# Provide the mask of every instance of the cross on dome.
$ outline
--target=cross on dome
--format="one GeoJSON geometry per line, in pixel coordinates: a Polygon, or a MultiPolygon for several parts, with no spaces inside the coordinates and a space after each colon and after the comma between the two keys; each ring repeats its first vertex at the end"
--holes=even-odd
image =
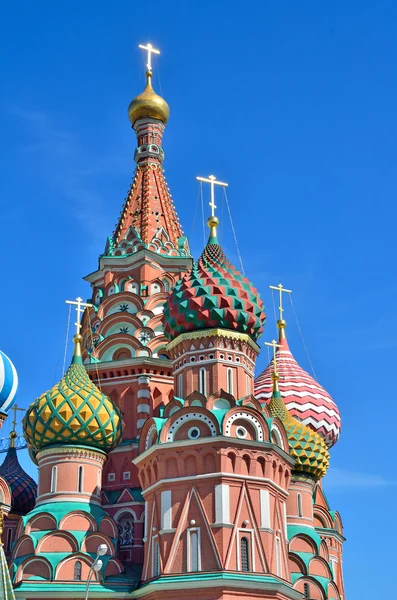
{"type": "Polygon", "coordinates": [[[223,186],[224,187],[228,187],[228,183],[217,181],[215,176],[211,175],[207,178],[197,176],[196,179],[202,182],[205,182],[210,184],[210,195],[211,201],[210,199],[209,205],[211,208],[211,216],[215,218],[215,209],[217,208],[215,204],[215,185],[223,186]]]}
{"type": "Polygon", "coordinates": [[[291,290],[284,288],[282,284],[281,283],[276,286],[274,286],[270,285],[269,288],[273,290],[277,290],[279,293],[279,307],[278,307],[280,312],[279,315],[279,320],[282,321],[283,319],[283,314],[284,310],[283,305],[283,298],[282,294],[285,293],[292,293],[292,290],[291,290]]]}
{"type": "Polygon", "coordinates": [[[159,50],[154,48],[149,42],[147,45],[145,45],[139,44],[139,48],[147,51],[147,61],[148,59],[147,66],[148,72],[152,73],[152,64],[151,62],[152,54],[158,54],[159,56],[160,52],[159,50]]]}
{"type": "Polygon", "coordinates": [[[83,312],[86,307],[92,307],[93,305],[88,303],[84,303],[81,297],[77,297],[75,301],[65,301],[67,304],[76,306],[77,318],[77,320],[75,324],[76,328],[76,336],[80,335],[80,331],[82,326],[81,323],[81,317],[83,312]]]}

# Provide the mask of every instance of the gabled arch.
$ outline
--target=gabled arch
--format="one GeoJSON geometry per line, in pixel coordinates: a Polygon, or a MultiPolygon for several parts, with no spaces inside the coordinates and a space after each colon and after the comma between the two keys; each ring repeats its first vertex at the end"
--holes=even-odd
{"type": "Polygon", "coordinates": [[[185,407],[178,411],[168,419],[163,428],[160,435],[161,442],[172,442],[177,434],[180,428],[185,426],[188,422],[190,428],[194,423],[203,424],[208,428],[208,434],[204,437],[213,437],[219,434],[219,425],[214,415],[209,410],[198,407],[185,407]]]}
{"type": "Polygon", "coordinates": [[[18,539],[14,547],[12,554],[13,558],[18,558],[26,556],[31,556],[35,554],[34,545],[33,539],[28,535],[24,535],[18,539]]]}
{"type": "Polygon", "coordinates": [[[184,404],[179,400],[177,398],[173,397],[166,406],[164,410],[164,415],[163,413],[164,418],[168,418],[169,417],[177,411],[183,408],[184,404]]]}
{"type": "Polygon", "coordinates": [[[15,579],[15,583],[18,583],[25,579],[30,579],[39,578],[52,581],[52,572],[53,574],[51,563],[45,557],[41,556],[27,557],[19,566],[17,570],[15,579]]]}
{"type": "Polygon", "coordinates": [[[289,548],[290,552],[307,552],[316,555],[318,554],[318,550],[317,545],[313,539],[309,535],[303,534],[298,534],[291,539],[289,543],[289,548]]]}
{"type": "Polygon", "coordinates": [[[73,535],[68,531],[55,531],[45,534],[39,541],[35,549],[35,555],[44,554],[51,552],[62,552],[73,553],[79,551],[79,545],[74,535],[73,535]]]}
{"type": "Polygon", "coordinates": [[[275,417],[277,418],[272,419],[271,430],[271,441],[280,447],[288,453],[289,451],[288,437],[287,437],[284,426],[279,418],[275,417]]]}
{"type": "Polygon", "coordinates": [[[309,576],[304,577],[300,578],[293,585],[294,589],[304,594],[305,591],[304,587],[305,583],[309,585],[310,600],[326,600],[326,596],[323,588],[319,582],[313,578],[309,576]]]}
{"type": "Polygon", "coordinates": [[[204,395],[199,392],[199,391],[196,390],[189,394],[185,400],[185,406],[196,406],[205,407],[206,405],[206,399],[204,395]]]}
{"type": "MultiPolygon", "coordinates": [[[[216,404],[218,400],[223,400],[224,402],[222,410],[227,410],[226,403],[228,403],[230,409],[236,406],[236,400],[232,394],[230,394],[222,389],[219,390],[219,391],[209,396],[207,402],[207,408],[210,410],[216,408],[216,404]]],[[[219,409],[221,406],[218,401],[219,409]]]]}
{"type": "MultiPolygon", "coordinates": [[[[222,434],[226,436],[233,436],[233,424],[238,422],[240,424],[245,423],[248,428],[248,431],[253,431],[253,437],[251,437],[257,441],[263,441],[268,442],[270,437],[269,429],[266,420],[256,410],[246,406],[241,407],[237,406],[228,411],[223,420],[222,427],[222,434]]],[[[236,434],[237,438],[242,436],[236,434]]]]}
{"type": "Polygon", "coordinates": [[[140,311],[144,310],[144,303],[141,297],[131,292],[120,292],[120,293],[112,295],[104,299],[98,309],[98,317],[103,320],[108,314],[111,308],[114,304],[121,305],[126,303],[135,307],[136,311],[134,313],[130,312],[129,314],[134,314],[140,311]]]}
{"type": "Polygon", "coordinates": [[[288,552],[289,570],[292,573],[301,573],[302,575],[306,575],[307,573],[307,569],[305,564],[302,558],[298,555],[294,553],[290,552],[289,554],[288,552]]]}
{"type": "Polygon", "coordinates": [[[310,560],[308,568],[309,574],[313,576],[325,577],[329,579],[333,578],[331,570],[326,560],[320,556],[315,556],[310,560]]]}
{"type": "Polygon", "coordinates": [[[37,514],[33,515],[28,521],[25,526],[25,531],[28,535],[34,531],[38,531],[55,529],[57,528],[57,524],[56,520],[53,515],[47,512],[37,514]]]}
{"type": "Polygon", "coordinates": [[[139,446],[139,450],[140,454],[151,447],[157,441],[158,437],[158,432],[157,421],[153,417],[149,417],[145,422],[142,428],[140,436],[139,446]]]}
{"type": "Polygon", "coordinates": [[[93,559],[85,554],[81,552],[77,552],[72,555],[67,557],[60,561],[56,568],[55,573],[55,580],[64,581],[74,581],[74,566],[76,561],[80,561],[82,565],[81,577],[81,581],[86,581],[91,567],[93,563],[93,559]]]}
{"type": "Polygon", "coordinates": [[[100,544],[105,544],[108,546],[108,550],[107,554],[113,556],[115,555],[114,545],[110,537],[102,533],[98,532],[94,532],[87,535],[83,540],[81,544],[81,551],[93,554],[96,554],[97,549],[100,544]]]}

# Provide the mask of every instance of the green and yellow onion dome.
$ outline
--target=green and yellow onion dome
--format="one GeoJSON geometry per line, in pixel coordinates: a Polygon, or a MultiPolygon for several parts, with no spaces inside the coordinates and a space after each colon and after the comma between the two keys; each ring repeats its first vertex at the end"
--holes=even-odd
{"type": "Polygon", "coordinates": [[[293,471],[303,473],[310,475],[316,479],[322,478],[326,473],[329,466],[329,454],[327,446],[323,439],[319,434],[300,422],[291,415],[283,402],[281,394],[278,388],[278,375],[274,375],[274,388],[272,397],[269,406],[272,416],[277,417],[281,420],[285,428],[288,439],[290,454],[296,461],[293,471]]]}
{"type": "Polygon", "coordinates": [[[51,389],[33,402],[28,409],[23,421],[24,435],[30,447],[37,451],[53,445],[70,444],[87,446],[109,452],[119,443],[121,436],[121,416],[119,410],[110,398],[103,394],[90,379],[82,362],[81,351],[81,335],[74,336],[75,350],[71,364],[61,381],[51,389]]]}
{"type": "Polygon", "coordinates": [[[152,74],[149,70],[146,74],[147,78],[147,85],[142,93],[132,100],[128,108],[128,117],[133,127],[136,121],[143,118],[151,118],[159,120],[166,124],[169,118],[169,108],[167,102],[160,96],[155,93],[151,82],[152,74]]]}
{"type": "Polygon", "coordinates": [[[256,288],[229,262],[217,240],[216,234],[217,218],[212,216],[208,221],[211,231],[208,242],[199,260],[194,263],[192,270],[185,275],[175,286],[169,296],[164,308],[163,321],[166,336],[171,340],[183,333],[204,329],[221,328],[248,334],[254,341],[262,334],[265,317],[263,303],[256,288]]]}

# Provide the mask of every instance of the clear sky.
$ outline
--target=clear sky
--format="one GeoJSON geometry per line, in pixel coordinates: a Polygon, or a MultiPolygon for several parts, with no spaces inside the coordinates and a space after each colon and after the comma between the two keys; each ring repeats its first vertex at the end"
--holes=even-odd
{"type": "MultiPolygon", "coordinates": [[[[273,305],[268,285],[281,282],[293,290],[294,303],[318,379],[336,399],[343,417],[343,433],[331,456],[333,464],[324,484],[331,506],[341,512],[345,528],[344,566],[347,600],[360,600],[394,596],[396,522],[393,497],[396,487],[394,411],[396,392],[395,366],[397,355],[396,274],[397,116],[397,4],[395,0],[271,1],[202,0],[134,2],[133,1],[24,1],[1,3],[0,21],[1,241],[0,348],[12,357],[20,376],[19,401],[24,407],[61,378],[67,319],[66,298],[89,297],[89,287],[81,278],[93,270],[118,217],[133,174],[135,137],[127,119],[127,104],[143,87],[144,59],[136,45],[151,40],[162,52],[154,83],[170,104],[171,116],[164,139],[166,176],[183,226],[196,256],[203,246],[201,219],[194,219],[198,187],[195,176],[212,174],[229,183],[228,196],[246,272],[262,293],[269,318],[263,341],[275,337],[273,305]]],[[[290,346],[303,367],[310,369],[292,310],[287,304],[290,346]]],[[[224,214],[224,248],[236,265],[238,256],[220,196],[219,215],[224,214]]],[[[267,352],[263,350],[259,370],[267,363],[267,352]]],[[[23,464],[33,473],[25,456],[23,464]]]]}

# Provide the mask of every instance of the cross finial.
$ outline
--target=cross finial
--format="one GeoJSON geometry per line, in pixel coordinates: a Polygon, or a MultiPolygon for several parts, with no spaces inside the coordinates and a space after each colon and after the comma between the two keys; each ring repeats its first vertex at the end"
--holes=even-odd
{"type": "Polygon", "coordinates": [[[149,43],[146,45],[139,44],[139,48],[147,51],[147,61],[148,59],[147,65],[147,69],[150,74],[152,73],[152,61],[151,63],[152,54],[156,54],[159,55],[160,51],[156,49],[149,43]]]}
{"type": "Polygon", "coordinates": [[[278,344],[276,340],[272,340],[272,342],[265,342],[265,345],[269,346],[273,348],[273,380],[276,381],[278,380],[277,364],[276,355],[276,348],[281,348],[283,347],[279,344],[278,344]]]}
{"type": "Polygon", "coordinates": [[[285,293],[292,293],[292,290],[287,289],[283,287],[281,283],[276,286],[271,286],[270,284],[269,288],[273,290],[277,290],[279,293],[279,320],[282,321],[283,319],[283,314],[284,310],[283,305],[283,298],[282,294],[285,293]]]}
{"type": "Polygon", "coordinates": [[[77,320],[75,324],[76,328],[76,335],[79,335],[82,326],[81,323],[81,316],[84,311],[85,307],[91,307],[94,305],[87,303],[83,302],[81,297],[77,297],[75,301],[66,301],[67,304],[74,305],[76,306],[77,318],[77,320]]]}
{"type": "Polygon", "coordinates": [[[25,409],[21,408],[16,404],[14,404],[11,408],[11,409],[14,413],[14,418],[12,422],[12,430],[10,434],[10,438],[11,442],[10,441],[10,446],[13,447],[15,446],[15,439],[17,436],[16,432],[17,422],[17,411],[20,411],[25,412],[25,409]]]}
{"type": "Polygon", "coordinates": [[[217,208],[215,204],[215,185],[223,186],[224,187],[228,187],[228,183],[221,182],[216,180],[216,177],[210,174],[208,178],[200,177],[196,177],[196,179],[202,182],[205,182],[210,183],[210,199],[209,205],[211,208],[211,216],[214,217],[215,215],[215,209],[217,208]]]}

